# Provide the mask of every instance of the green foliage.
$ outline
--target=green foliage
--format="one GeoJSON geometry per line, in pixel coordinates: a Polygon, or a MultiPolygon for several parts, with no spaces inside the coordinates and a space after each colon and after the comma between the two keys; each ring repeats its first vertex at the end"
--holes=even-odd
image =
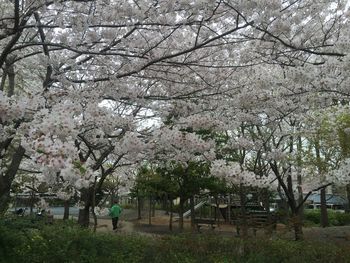
{"type": "Polygon", "coordinates": [[[81,162],[79,161],[74,161],[73,163],[75,168],[79,170],[82,175],[84,175],[86,172],[86,168],[84,167],[83,166],[81,162]]]}
{"type": "Polygon", "coordinates": [[[81,228],[73,222],[57,222],[52,226],[37,223],[25,218],[19,218],[15,220],[0,220],[0,262],[34,262],[114,262],[140,262],[146,252],[148,240],[139,236],[117,236],[105,234],[94,234],[90,230],[81,228]]]}
{"type": "MultiPolygon", "coordinates": [[[[339,226],[350,225],[350,214],[348,213],[342,213],[331,210],[328,210],[328,216],[329,222],[331,226],[339,226]]],[[[321,217],[321,213],[320,209],[317,209],[313,210],[305,210],[304,214],[304,218],[307,223],[307,225],[310,225],[309,221],[311,224],[318,225],[320,224],[321,217]]]]}
{"type": "Polygon", "coordinates": [[[338,136],[341,149],[341,150],[343,157],[349,157],[350,155],[350,142],[349,144],[350,138],[350,134],[345,130],[350,128],[350,115],[348,114],[341,114],[337,119],[338,136]]]}
{"type": "Polygon", "coordinates": [[[150,195],[155,196],[159,196],[165,193],[170,193],[174,191],[176,187],[174,183],[160,173],[160,169],[156,169],[151,167],[147,165],[143,165],[145,166],[140,167],[138,171],[137,176],[134,187],[131,190],[131,196],[136,197],[136,196],[141,197],[147,197],[150,195]]]}
{"type": "Polygon", "coordinates": [[[203,189],[210,190],[214,187],[216,187],[215,179],[209,176],[210,172],[210,168],[208,163],[204,162],[195,162],[193,161],[188,163],[186,167],[185,167],[178,163],[174,162],[170,165],[159,169],[159,174],[161,174],[163,178],[165,178],[173,183],[174,186],[172,195],[181,197],[185,200],[192,196],[200,193],[203,189]]]}
{"type": "Polygon", "coordinates": [[[304,219],[305,221],[309,221],[313,223],[314,224],[315,224],[319,225],[320,223],[321,217],[320,210],[305,210],[304,213],[304,219]]]}
{"type": "Polygon", "coordinates": [[[15,262],[109,262],[125,263],[134,262],[207,262],[289,262],[325,262],[329,263],[334,262],[340,263],[345,262],[350,262],[350,251],[330,244],[276,240],[243,240],[231,237],[225,237],[218,235],[195,235],[187,234],[158,237],[150,237],[135,235],[129,235],[93,233],[87,229],[82,229],[72,221],[64,222],[57,222],[53,225],[48,226],[38,222],[34,222],[28,218],[5,218],[0,220],[0,262],[10,263],[15,262]]]}
{"type": "Polygon", "coordinates": [[[348,257],[349,251],[340,249],[337,249],[335,245],[311,242],[294,242],[282,240],[269,241],[267,240],[257,240],[250,243],[245,248],[245,254],[243,262],[292,262],[304,263],[313,262],[350,262],[348,257]]]}
{"type": "Polygon", "coordinates": [[[143,197],[151,195],[154,197],[159,197],[165,194],[173,198],[182,196],[181,197],[185,200],[194,195],[199,194],[203,189],[213,194],[224,193],[226,190],[225,183],[216,178],[209,176],[210,170],[209,164],[205,162],[189,162],[187,166],[185,167],[175,162],[172,163],[164,166],[159,166],[155,168],[150,165],[143,165],[138,171],[135,185],[132,189],[132,196],[136,197],[137,196],[143,197]]]}
{"type": "Polygon", "coordinates": [[[334,222],[333,220],[333,225],[337,225],[341,226],[346,225],[350,225],[350,214],[348,213],[336,213],[336,216],[334,222]]]}

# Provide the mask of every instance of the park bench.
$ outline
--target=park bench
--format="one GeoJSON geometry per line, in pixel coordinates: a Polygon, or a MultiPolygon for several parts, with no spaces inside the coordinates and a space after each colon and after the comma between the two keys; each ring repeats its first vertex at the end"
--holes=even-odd
{"type": "Polygon", "coordinates": [[[203,226],[207,226],[214,230],[217,225],[216,221],[214,220],[216,219],[202,218],[195,218],[194,221],[194,223],[197,228],[198,232],[200,232],[200,228],[203,226]]]}

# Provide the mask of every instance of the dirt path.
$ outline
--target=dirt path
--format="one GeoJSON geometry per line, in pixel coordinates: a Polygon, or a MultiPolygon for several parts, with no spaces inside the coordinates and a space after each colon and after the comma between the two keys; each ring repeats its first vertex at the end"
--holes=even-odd
{"type": "Polygon", "coordinates": [[[157,234],[156,233],[145,231],[140,230],[140,229],[134,226],[138,224],[135,224],[133,221],[119,220],[118,225],[118,230],[114,231],[112,226],[111,219],[98,219],[98,221],[97,232],[112,233],[130,234],[134,234],[136,233],[140,235],[154,236],[157,234]]]}
{"type": "MultiPolygon", "coordinates": [[[[169,229],[166,217],[162,217],[160,218],[153,218],[152,225],[149,225],[147,220],[121,221],[120,224],[121,226],[119,232],[122,233],[135,233],[154,236],[178,233],[177,222],[174,223],[174,227],[172,233],[169,229]]],[[[330,227],[326,228],[314,227],[305,228],[303,229],[305,240],[314,241],[318,241],[345,246],[350,248],[350,226],[343,226],[339,227],[330,227]]],[[[221,225],[220,227],[214,230],[215,233],[226,236],[235,236],[235,227],[231,225],[221,225]]],[[[293,240],[294,236],[293,232],[285,229],[278,229],[274,235],[275,238],[293,240]]],[[[107,224],[108,226],[106,231],[113,232],[110,220],[99,220],[99,224],[107,224]]],[[[191,231],[189,222],[185,222],[185,231],[191,231]]],[[[213,234],[213,230],[204,228],[202,233],[210,232],[213,234]]],[[[264,232],[261,230],[256,237],[264,236],[264,232]]]]}
{"type": "MultiPolygon", "coordinates": [[[[98,219],[98,226],[97,228],[99,232],[113,232],[113,229],[111,219],[98,219]]],[[[120,220],[118,223],[118,231],[125,233],[131,233],[135,232],[133,223],[129,221],[120,220]]]]}
{"type": "Polygon", "coordinates": [[[350,226],[340,226],[338,227],[326,227],[328,228],[314,227],[304,228],[304,232],[307,239],[313,240],[317,240],[327,242],[333,242],[339,244],[344,244],[349,246],[350,249],[350,226]]]}
{"type": "MultiPolygon", "coordinates": [[[[117,233],[130,234],[137,233],[143,235],[155,236],[179,233],[177,221],[173,223],[173,231],[169,231],[169,218],[164,213],[164,211],[157,211],[156,216],[152,218],[152,223],[150,226],[149,224],[147,215],[143,215],[143,219],[137,220],[137,215],[135,211],[131,210],[125,210],[120,219],[117,233]]],[[[338,227],[329,227],[325,228],[317,227],[311,227],[303,228],[304,235],[306,240],[314,241],[329,242],[350,247],[350,226],[342,226],[338,227]]],[[[292,231],[288,230],[284,225],[279,225],[273,237],[277,238],[293,240],[294,236],[292,231]]],[[[112,229],[112,223],[110,218],[99,218],[97,232],[114,233],[112,229]]],[[[214,233],[227,236],[235,236],[236,231],[234,226],[222,224],[214,230],[214,233]]],[[[185,231],[191,232],[191,230],[188,218],[185,222],[185,231]]],[[[258,237],[264,235],[263,230],[258,230],[258,237]]],[[[210,229],[203,228],[203,233],[213,231],[210,229]]]]}

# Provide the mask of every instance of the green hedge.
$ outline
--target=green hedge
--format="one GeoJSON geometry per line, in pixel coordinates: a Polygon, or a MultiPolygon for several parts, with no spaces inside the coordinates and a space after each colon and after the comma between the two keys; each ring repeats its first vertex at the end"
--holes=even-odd
{"type": "MultiPolygon", "coordinates": [[[[328,217],[330,225],[335,226],[339,226],[350,225],[350,213],[345,213],[337,212],[333,210],[327,210],[328,212],[328,217]]],[[[320,225],[321,215],[320,209],[310,210],[312,209],[308,210],[306,209],[304,213],[304,218],[306,222],[310,222],[313,224],[320,225]]]]}
{"type": "Polygon", "coordinates": [[[82,229],[73,222],[57,222],[51,226],[46,225],[41,222],[30,219],[14,218],[10,220],[0,219],[0,262],[10,263],[15,262],[29,262],[33,263],[40,262],[113,262],[121,263],[136,262],[165,262],[169,263],[176,262],[203,262],[208,263],[213,262],[257,262],[262,263],[267,262],[271,263],[276,262],[325,262],[329,263],[334,262],[340,263],[345,262],[350,262],[350,250],[329,244],[275,240],[250,240],[244,241],[231,237],[224,237],[219,235],[189,234],[157,237],[130,235],[93,233],[86,229],[82,229]]]}

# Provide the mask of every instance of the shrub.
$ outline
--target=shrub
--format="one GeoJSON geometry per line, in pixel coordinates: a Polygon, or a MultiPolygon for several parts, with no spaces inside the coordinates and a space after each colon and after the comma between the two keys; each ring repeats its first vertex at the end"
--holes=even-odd
{"type": "Polygon", "coordinates": [[[350,225],[350,213],[336,213],[336,218],[338,225],[342,226],[345,225],[350,225]]]}
{"type": "Polygon", "coordinates": [[[0,262],[10,263],[15,262],[78,262],[114,262],[119,263],[156,262],[191,262],[257,262],[261,263],[268,262],[296,262],[300,263],[307,262],[335,262],[339,263],[350,262],[350,251],[331,244],[320,244],[312,242],[299,242],[279,240],[261,240],[253,239],[243,240],[231,237],[225,237],[215,233],[210,235],[200,234],[186,234],[157,237],[130,235],[94,233],[87,229],[83,229],[72,222],[57,222],[53,225],[34,224],[26,219],[18,219],[10,221],[0,218],[0,262]]]}
{"type": "Polygon", "coordinates": [[[320,218],[321,218],[320,214],[320,210],[305,210],[304,213],[304,220],[306,220],[318,225],[320,224],[320,218]]]}
{"type": "MultiPolygon", "coordinates": [[[[339,226],[350,225],[350,214],[348,213],[343,213],[332,210],[327,210],[328,212],[328,216],[329,222],[331,226],[339,226]]],[[[316,209],[314,210],[305,210],[304,217],[304,218],[307,223],[307,225],[311,225],[313,224],[320,225],[321,213],[320,209],[316,209]],[[311,224],[309,223],[307,222],[311,222],[311,224]]]]}

